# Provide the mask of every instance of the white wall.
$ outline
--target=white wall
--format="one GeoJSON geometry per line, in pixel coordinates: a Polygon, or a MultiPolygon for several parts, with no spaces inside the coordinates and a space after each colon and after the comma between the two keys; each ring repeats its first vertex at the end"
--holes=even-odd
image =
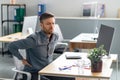
{"type": "MultiPolygon", "coordinates": [[[[75,1],[71,0],[16,0],[16,3],[19,3],[17,4],[21,3],[26,4],[27,9],[25,10],[27,10],[26,14],[28,15],[26,16],[37,15],[38,7],[37,5],[40,3],[44,3],[46,4],[47,12],[51,12],[55,14],[55,16],[59,16],[60,18],[60,16],[65,17],[80,17],[82,10],[82,4],[85,2],[90,2],[97,1],[101,3],[104,3],[106,6],[106,17],[117,17],[117,14],[118,10],[120,7],[119,2],[120,4],[120,0],[73,0],[75,1]]],[[[6,3],[10,3],[10,0],[0,0],[0,4],[6,3]]],[[[0,21],[0,26],[1,24],[1,20],[0,21]]],[[[0,20],[1,18],[1,17],[0,15],[0,20]]],[[[0,9],[1,11],[1,7],[0,9]]],[[[0,14],[1,15],[1,12],[0,14]]]]}
{"type": "Polygon", "coordinates": [[[18,3],[20,2],[21,3],[26,3],[28,8],[27,11],[28,11],[28,15],[34,14],[35,12],[33,11],[36,11],[36,7],[38,3],[46,3],[47,7],[47,11],[50,12],[54,13],[56,16],[64,16],[64,17],[68,16],[72,16],[77,17],[81,15],[82,9],[82,4],[85,2],[90,2],[97,1],[101,3],[104,3],[106,6],[106,17],[116,17],[117,15],[118,8],[120,8],[120,4],[119,6],[120,0],[110,0],[112,1],[108,0],[74,0],[76,1],[70,0],[26,0],[22,1],[24,0],[19,0],[18,3]],[[32,6],[33,10],[31,10],[30,6],[32,6]]]}
{"type": "MultiPolygon", "coordinates": [[[[16,3],[23,3],[27,5],[27,15],[33,15],[37,14],[37,4],[42,3],[46,3],[47,7],[47,11],[54,13],[56,16],[64,16],[64,17],[68,16],[72,17],[71,16],[75,17],[79,17],[81,13],[82,5],[84,2],[90,2],[97,1],[101,3],[104,3],[106,6],[106,17],[116,17],[117,15],[118,8],[120,8],[120,4],[119,6],[120,0],[73,0],[75,1],[71,0],[16,0],[16,3]]],[[[0,4],[4,3],[8,3],[11,1],[9,0],[0,0],[0,4]]]]}
{"type": "Polygon", "coordinates": [[[101,3],[104,3],[106,6],[106,17],[116,17],[117,15],[117,11],[119,7],[120,9],[120,4],[119,6],[120,0],[73,0],[75,1],[71,0],[51,0],[53,1],[49,0],[45,0],[45,1],[47,5],[47,11],[50,11],[54,13],[55,14],[57,15],[55,16],[80,16],[82,7],[82,5],[84,2],[97,1],[101,3]]]}
{"type": "MultiPolygon", "coordinates": [[[[47,7],[47,11],[50,12],[54,13],[56,16],[71,17],[79,17],[81,15],[82,9],[82,4],[85,2],[90,2],[97,1],[101,3],[104,3],[106,6],[106,17],[117,17],[118,8],[120,8],[120,4],[119,6],[120,0],[74,0],[76,1],[70,0],[16,0],[16,3],[22,3],[26,4],[27,8],[27,15],[36,15],[37,13],[38,7],[36,6],[40,3],[44,3],[48,6],[45,7],[47,7]]],[[[0,0],[0,4],[5,3],[10,3],[10,0],[0,0]]]]}

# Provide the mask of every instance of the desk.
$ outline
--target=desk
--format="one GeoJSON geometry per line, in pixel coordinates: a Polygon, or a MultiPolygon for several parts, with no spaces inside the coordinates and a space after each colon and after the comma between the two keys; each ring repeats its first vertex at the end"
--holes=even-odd
{"type": "MultiPolygon", "coordinates": [[[[73,67],[69,70],[59,70],[59,67],[70,65],[71,65],[77,62],[77,59],[67,59],[65,58],[65,54],[74,54],[79,52],[66,52],[64,53],[54,61],[40,71],[39,72],[40,75],[44,75],[57,76],[62,76],[66,77],[64,76],[70,77],[74,77],[77,79],[75,80],[79,80],[81,78],[86,78],[83,80],[88,80],[89,77],[89,80],[93,79],[94,77],[94,80],[102,80],[100,79],[104,80],[102,79],[107,80],[109,80],[112,73],[112,69],[110,67],[112,63],[112,61],[117,60],[117,55],[115,54],[111,54],[115,56],[111,56],[111,58],[107,59],[109,58],[104,58],[103,61],[103,68],[102,72],[98,73],[91,73],[90,69],[83,69],[82,73],[79,73],[78,69],[77,67],[73,67]]],[[[87,56],[87,53],[80,53],[83,59],[87,56]]]]}
{"type": "MultiPolygon", "coordinates": [[[[21,32],[17,32],[19,33],[16,33],[4,36],[0,37],[0,42],[3,42],[7,43],[10,42],[15,41],[21,39],[22,39],[28,36],[29,35],[24,36],[23,37],[21,32]]],[[[4,55],[3,48],[4,47],[3,43],[2,44],[2,55],[4,55]]]]}
{"type": "Polygon", "coordinates": [[[98,36],[98,34],[90,33],[82,33],[80,34],[71,40],[70,39],[69,46],[70,51],[72,51],[76,48],[87,49],[91,49],[96,47],[96,41],[98,40],[96,40],[98,36]]]}
{"type": "Polygon", "coordinates": [[[16,33],[4,36],[0,37],[0,42],[10,42],[21,39],[25,38],[27,35],[26,36],[22,36],[22,34],[23,33],[19,32],[17,33],[16,33]]]}

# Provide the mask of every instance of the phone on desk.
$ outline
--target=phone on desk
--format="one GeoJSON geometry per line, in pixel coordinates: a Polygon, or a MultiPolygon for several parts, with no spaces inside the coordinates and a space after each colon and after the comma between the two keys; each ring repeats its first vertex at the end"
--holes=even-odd
{"type": "Polygon", "coordinates": [[[65,55],[66,59],[81,59],[82,58],[81,55],[77,54],[67,54],[65,55]]]}

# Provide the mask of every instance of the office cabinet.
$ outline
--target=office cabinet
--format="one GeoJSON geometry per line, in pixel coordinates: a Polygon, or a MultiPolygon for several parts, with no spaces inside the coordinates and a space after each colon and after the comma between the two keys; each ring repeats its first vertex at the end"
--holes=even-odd
{"type": "Polygon", "coordinates": [[[7,24],[5,25],[6,27],[6,31],[7,33],[6,34],[10,34],[11,23],[14,24],[22,24],[23,20],[23,18],[26,14],[26,5],[24,4],[1,4],[1,29],[2,27],[1,31],[2,29],[1,33],[2,31],[2,36],[5,35],[5,32],[4,24],[7,24]]]}
{"type": "MultiPolygon", "coordinates": [[[[18,32],[22,30],[22,26],[24,17],[26,14],[26,5],[24,4],[1,4],[1,34],[2,36],[10,34],[14,32],[18,32]]],[[[3,48],[6,47],[6,46],[7,45],[2,43],[2,52],[3,54],[4,50],[3,48]]]]}

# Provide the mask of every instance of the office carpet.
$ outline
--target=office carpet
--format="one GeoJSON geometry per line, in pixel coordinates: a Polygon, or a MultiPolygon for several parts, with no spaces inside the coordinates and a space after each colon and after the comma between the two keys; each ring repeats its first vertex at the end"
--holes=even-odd
{"type": "MultiPolygon", "coordinates": [[[[14,72],[12,70],[13,66],[14,68],[14,63],[12,57],[8,55],[4,55],[3,57],[0,53],[0,78],[7,78],[9,79],[13,78],[14,72]]],[[[116,80],[116,64],[117,63],[113,63],[111,67],[114,69],[111,77],[111,80],[116,80]]],[[[118,73],[118,79],[117,80],[119,80],[120,78],[119,74],[120,76],[120,66],[119,68],[120,64],[119,65],[118,68],[119,66],[118,73]]],[[[0,80],[4,80],[2,79],[0,79],[0,80]]],[[[6,80],[7,80],[8,79],[6,79],[6,80]]]]}

